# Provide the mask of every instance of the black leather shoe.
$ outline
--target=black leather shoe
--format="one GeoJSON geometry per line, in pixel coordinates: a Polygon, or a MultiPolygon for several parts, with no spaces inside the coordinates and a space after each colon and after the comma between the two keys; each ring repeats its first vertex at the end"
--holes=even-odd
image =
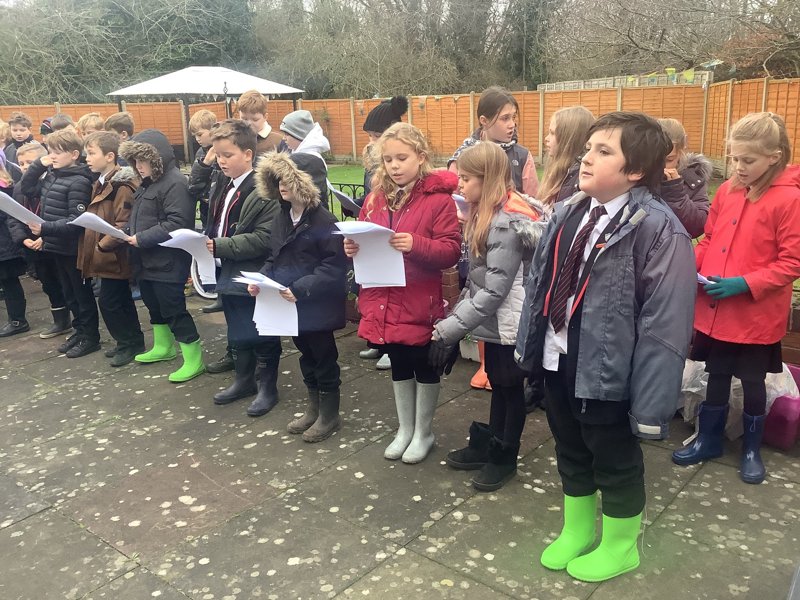
{"type": "Polygon", "coordinates": [[[76,344],[65,353],[67,358],[78,358],[100,350],[101,346],[99,341],[91,341],[82,337],[76,344]]]}
{"type": "Polygon", "coordinates": [[[201,308],[201,311],[206,314],[211,313],[219,312],[223,310],[221,299],[221,296],[218,296],[214,303],[201,308]]]}
{"type": "Polygon", "coordinates": [[[206,371],[209,373],[216,374],[234,370],[234,362],[229,350],[223,357],[216,361],[210,363],[206,365],[206,371]]]}
{"type": "Polygon", "coordinates": [[[137,347],[124,347],[117,349],[110,363],[111,367],[120,367],[132,362],[135,356],[145,351],[144,345],[137,347]]]}
{"type": "Polygon", "coordinates": [[[18,334],[26,332],[30,330],[30,324],[26,321],[10,321],[0,329],[0,337],[7,337],[18,334]]]}
{"type": "Polygon", "coordinates": [[[118,344],[104,351],[104,354],[106,358],[113,358],[117,353],[120,349],[120,346],[118,344]]]}
{"type": "Polygon", "coordinates": [[[78,332],[75,332],[67,338],[57,349],[58,353],[64,354],[68,351],[79,342],[81,338],[78,332]]]}

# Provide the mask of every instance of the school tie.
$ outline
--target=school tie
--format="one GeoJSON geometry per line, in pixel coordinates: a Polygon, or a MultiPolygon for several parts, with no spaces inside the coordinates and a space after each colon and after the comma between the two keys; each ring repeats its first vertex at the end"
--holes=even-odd
{"type": "Polygon", "coordinates": [[[566,322],[566,308],[568,298],[576,293],[579,273],[586,244],[597,222],[607,212],[603,206],[598,206],[591,210],[588,221],[578,233],[572,245],[561,269],[555,291],[550,312],[550,319],[555,332],[559,332],[564,326],[566,322]]]}

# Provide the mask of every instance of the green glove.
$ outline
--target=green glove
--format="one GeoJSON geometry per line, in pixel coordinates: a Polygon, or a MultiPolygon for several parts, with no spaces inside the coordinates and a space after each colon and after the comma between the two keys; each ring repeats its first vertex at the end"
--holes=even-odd
{"type": "Polygon", "coordinates": [[[712,276],[708,278],[712,283],[703,285],[705,292],[716,299],[722,299],[748,292],[749,288],[743,276],[738,277],[722,278],[718,276],[712,276]]]}

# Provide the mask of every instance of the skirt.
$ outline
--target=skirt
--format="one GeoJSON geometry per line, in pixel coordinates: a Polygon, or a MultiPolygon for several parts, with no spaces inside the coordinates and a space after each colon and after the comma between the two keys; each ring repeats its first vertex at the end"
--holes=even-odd
{"type": "Polygon", "coordinates": [[[780,342],[765,345],[728,342],[715,339],[696,330],[690,358],[696,361],[702,361],[706,362],[705,371],[710,374],[735,376],[739,379],[752,381],[765,379],[767,373],[781,373],[783,368],[780,342]]]}

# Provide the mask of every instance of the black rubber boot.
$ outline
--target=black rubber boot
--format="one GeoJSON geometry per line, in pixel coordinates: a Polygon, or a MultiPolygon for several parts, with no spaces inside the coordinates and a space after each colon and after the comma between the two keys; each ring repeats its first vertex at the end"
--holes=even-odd
{"type": "Polygon", "coordinates": [[[69,333],[72,329],[70,314],[68,307],[62,307],[51,309],[53,321],[53,325],[39,334],[40,339],[48,339],[63,334],[69,333]]]}
{"type": "Polygon", "coordinates": [[[319,415],[319,405],[320,403],[319,390],[314,388],[307,388],[308,398],[304,414],[300,417],[290,422],[287,427],[287,431],[292,434],[301,434],[311,427],[316,421],[319,415]]]}
{"type": "Polygon", "coordinates": [[[341,420],[339,415],[340,399],[340,393],[338,389],[337,390],[325,391],[320,390],[319,395],[319,414],[317,419],[311,427],[304,432],[302,437],[305,442],[313,443],[322,441],[326,439],[341,428],[341,420]]]}
{"type": "Polygon", "coordinates": [[[143,343],[135,343],[137,344],[118,345],[110,363],[110,366],[115,367],[121,367],[133,361],[135,356],[144,352],[145,351],[145,347],[143,343]]]}
{"type": "Polygon", "coordinates": [[[265,360],[258,357],[256,374],[257,384],[257,395],[255,399],[247,409],[247,414],[253,417],[257,417],[265,415],[277,405],[279,399],[278,394],[277,384],[279,364],[279,359],[273,360],[265,360]]]}
{"type": "Polygon", "coordinates": [[[214,404],[220,405],[224,405],[257,393],[256,380],[255,382],[256,359],[255,355],[252,349],[232,349],[231,353],[234,365],[235,374],[235,378],[232,384],[227,388],[219,392],[214,395],[214,404]]]}
{"type": "Polygon", "coordinates": [[[519,449],[519,444],[512,446],[507,446],[498,438],[493,436],[489,443],[489,460],[477,474],[473,477],[472,482],[474,488],[480,491],[494,491],[501,488],[507,482],[515,476],[517,468],[517,457],[519,449]]]}
{"type": "Polygon", "coordinates": [[[473,421],[469,430],[469,442],[467,447],[450,452],[446,458],[446,463],[452,468],[460,470],[473,470],[480,469],[488,462],[489,456],[489,442],[492,436],[488,424],[473,421]]]}

